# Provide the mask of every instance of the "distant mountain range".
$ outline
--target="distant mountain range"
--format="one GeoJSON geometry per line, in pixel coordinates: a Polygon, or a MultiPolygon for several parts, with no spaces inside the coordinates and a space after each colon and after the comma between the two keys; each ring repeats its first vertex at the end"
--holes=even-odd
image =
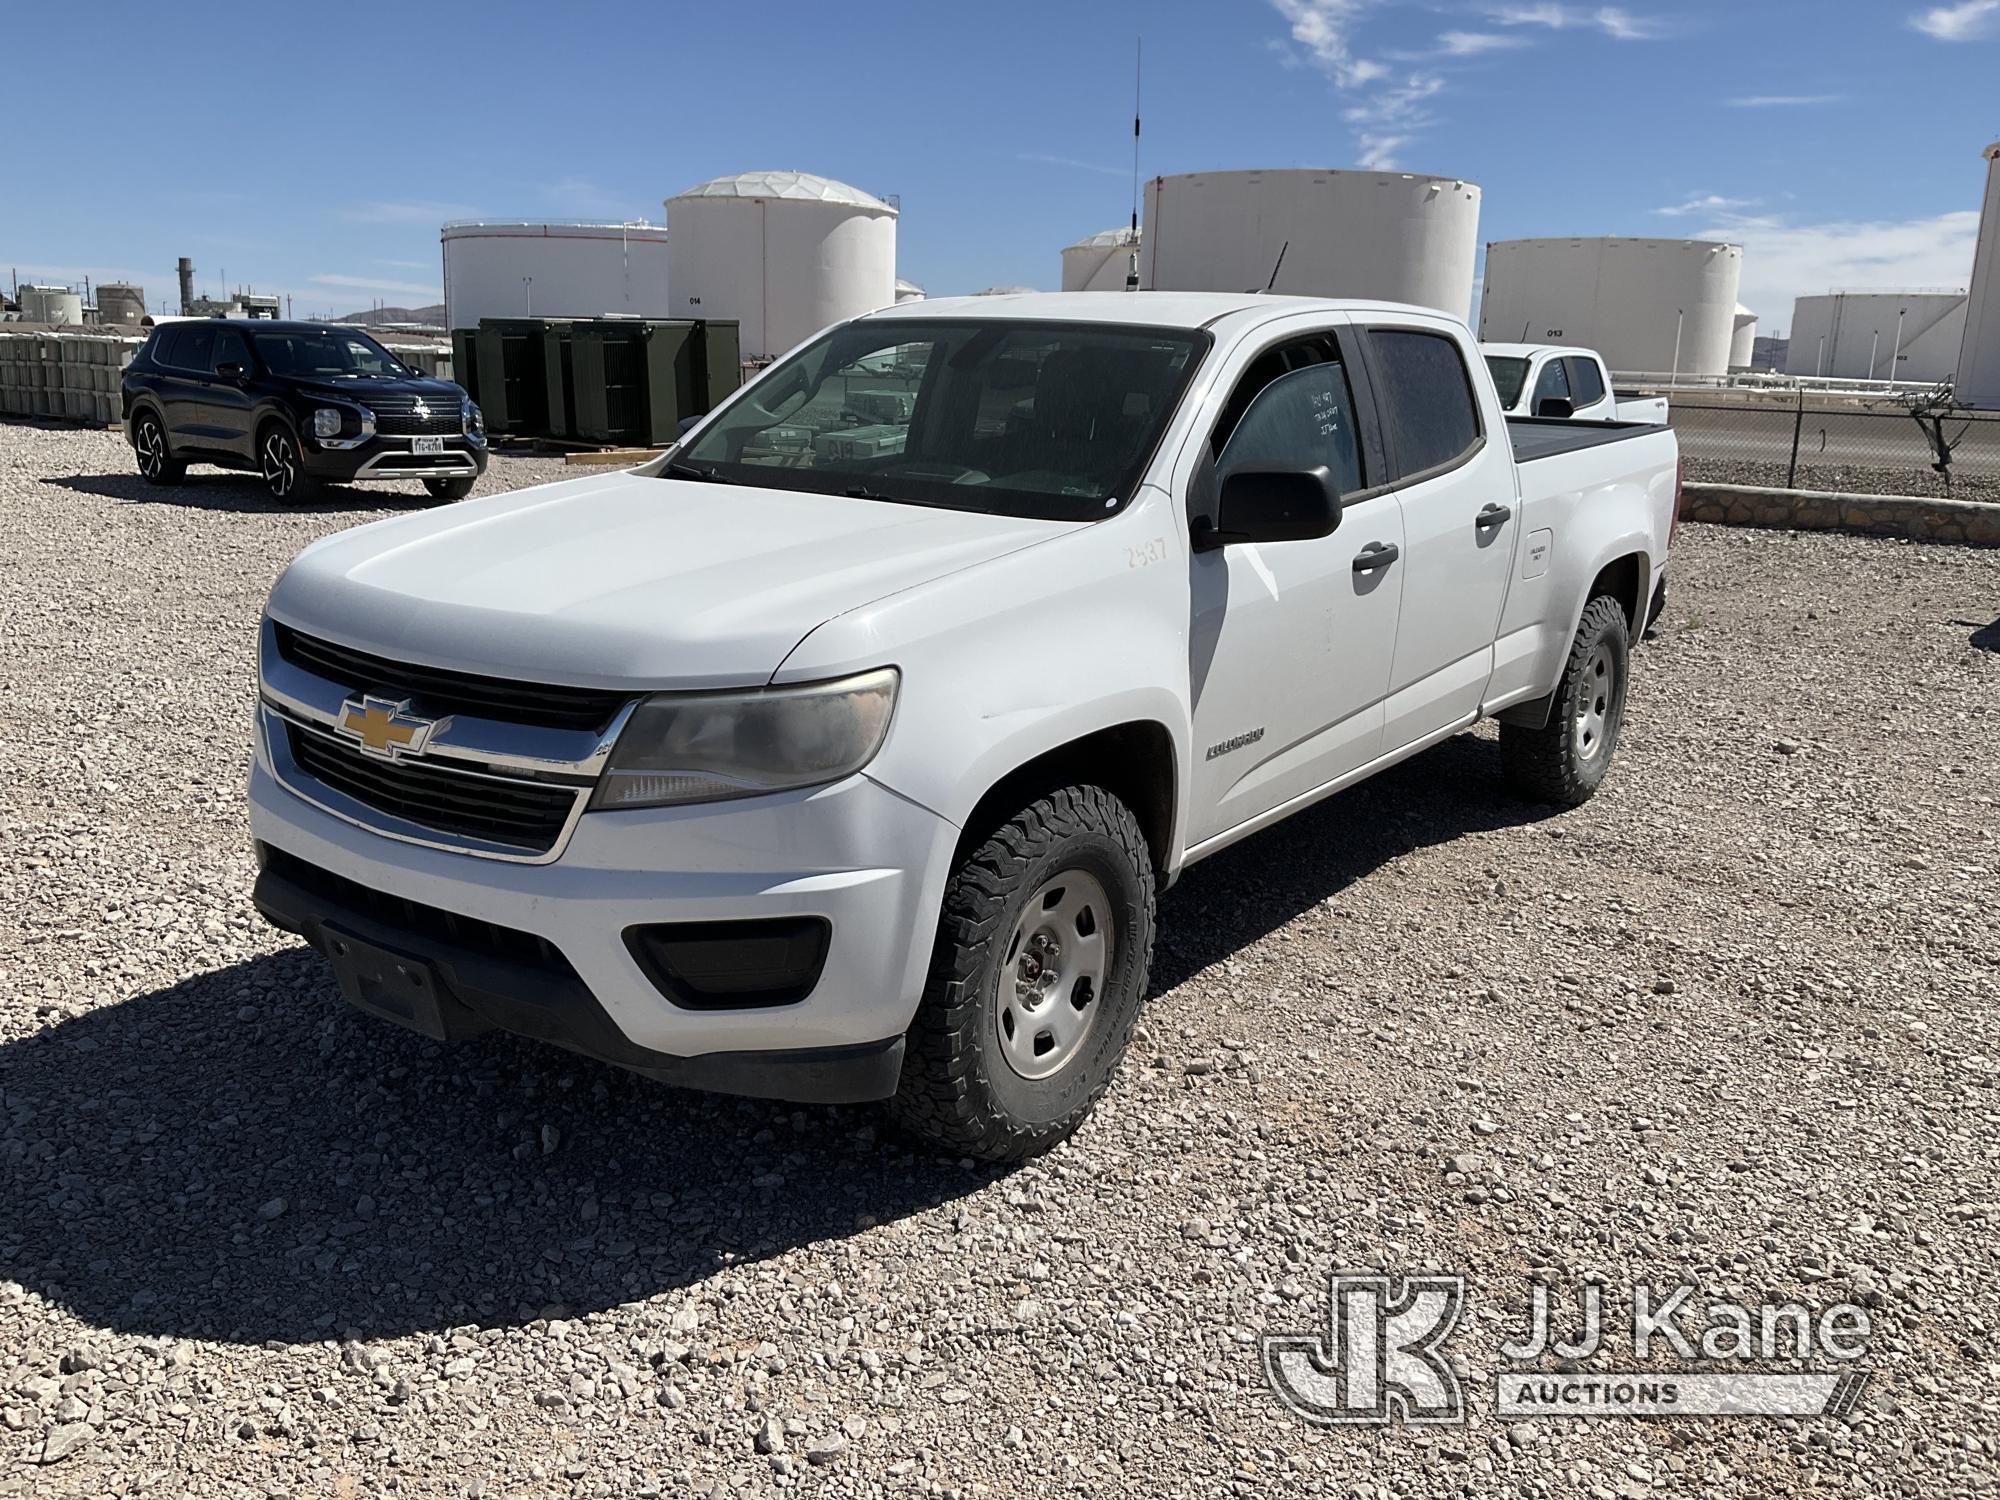
{"type": "Polygon", "coordinates": [[[443,303],[413,308],[391,307],[376,308],[348,314],[338,318],[338,322],[368,326],[376,326],[389,323],[416,323],[443,327],[446,309],[443,303]]]}

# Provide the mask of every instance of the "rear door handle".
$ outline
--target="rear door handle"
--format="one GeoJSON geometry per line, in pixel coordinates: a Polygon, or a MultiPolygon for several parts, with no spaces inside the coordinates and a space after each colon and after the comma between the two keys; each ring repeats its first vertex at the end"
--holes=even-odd
{"type": "Polygon", "coordinates": [[[1400,556],[1400,548],[1394,544],[1372,542],[1354,557],[1353,570],[1357,573],[1368,573],[1393,563],[1400,556]]]}
{"type": "Polygon", "coordinates": [[[1500,525],[1510,518],[1512,513],[1512,507],[1489,502],[1479,513],[1475,521],[1476,528],[1482,530],[1500,525]]]}

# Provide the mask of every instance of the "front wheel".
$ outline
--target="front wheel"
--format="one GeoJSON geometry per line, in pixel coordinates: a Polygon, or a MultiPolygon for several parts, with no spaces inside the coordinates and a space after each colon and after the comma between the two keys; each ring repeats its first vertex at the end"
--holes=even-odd
{"type": "Polygon", "coordinates": [[[259,449],[261,469],[268,489],[273,499],[286,504],[300,504],[314,497],[319,489],[319,482],[305,471],[296,440],[288,429],[275,424],[265,429],[259,449]]]}
{"type": "Polygon", "coordinates": [[[1505,772],[1520,792],[1535,800],[1573,808],[1588,800],[1603,781],[1620,736],[1629,679],[1629,634],[1625,613],[1616,600],[1600,594],[1586,604],[1547,722],[1540,729],[1502,722],[1499,734],[1505,772]]]}
{"type": "Polygon", "coordinates": [[[994,1162],[1024,1159],[1047,1150],[1070,1134],[1097,1103],[1126,1051],[1148,979],[1154,927],[1155,881],[1145,837],[1129,808],[1096,786],[1071,786],[1029,803],[961,859],[947,888],[929,979],[908,1035],[904,1068],[891,1113],[904,1128],[948,1152],[994,1162]]]}
{"type": "Polygon", "coordinates": [[[165,486],[179,484],[185,477],[187,464],[172,457],[162,423],[156,415],[149,411],[140,416],[134,431],[134,447],[140,473],[148,483],[165,486]]]}
{"type": "Polygon", "coordinates": [[[476,482],[476,478],[460,476],[447,478],[427,478],[423,480],[424,488],[433,499],[448,502],[462,500],[470,494],[476,482]]]}

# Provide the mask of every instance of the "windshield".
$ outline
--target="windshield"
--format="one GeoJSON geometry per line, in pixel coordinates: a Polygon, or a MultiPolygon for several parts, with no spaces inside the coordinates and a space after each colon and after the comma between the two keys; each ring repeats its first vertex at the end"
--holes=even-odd
{"type": "Polygon", "coordinates": [[[1487,355],[1486,361],[1497,389],[1503,410],[1513,410],[1524,385],[1530,362],[1527,357],[1487,355]]]}
{"type": "Polygon", "coordinates": [[[354,332],[313,331],[262,332],[252,335],[258,351],[268,369],[276,375],[321,378],[409,378],[412,372],[367,335],[354,332]]]}
{"type": "Polygon", "coordinates": [[[664,477],[712,479],[1050,520],[1104,518],[1128,499],[1211,338],[1196,330],[990,319],[958,320],[866,319],[833,330],[760,377],[675,455],[664,477]]]}

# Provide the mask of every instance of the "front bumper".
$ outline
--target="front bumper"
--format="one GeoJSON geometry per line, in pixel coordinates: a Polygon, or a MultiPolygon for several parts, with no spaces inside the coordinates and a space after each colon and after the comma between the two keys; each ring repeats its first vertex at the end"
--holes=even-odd
{"type": "MultiPolygon", "coordinates": [[[[517,865],[383,838],[311,805],[278,784],[260,753],[250,779],[251,822],[255,839],[290,859],[268,863],[258,885],[258,905],[277,924],[325,951],[332,935],[349,934],[392,955],[410,955],[437,976],[439,1027],[448,1034],[494,1027],[535,1036],[675,1083],[807,1102],[887,1097],[900,1067],[901,1043],[924,983],[957,828],[862,775],[822,789],[689,808],[584,814],[555,863],[517,865]],[[626,943],[627,928],[667,923],[715,923],[769,918],[818,917],[831,926],[818,981],[804,998],[778,1005],[692,1008],[679,1004],[650,979],[626,943]],[[455,942],[385,914],[376,894],[468,921],[455,942]],[[479,924],[531,937],[558,962],[524,966],[481,936],[479,924]],[[304,865],[305,880],[271,864],[304,865]]],[[[381,1005],[363,1005],[376,1013],[414,1024],[381,1005]]]]}
{"type": "Polygon", "coordinates": [[[484,438],[471,434],[444,435],[442,454],[416,455],[410,436],[372,436],[352,447],[328,446],[307,435],[300,440],[304,465],[309,474],[331,482],[350,483],[406,479],[463,478],[483,475],[488,461],[488,449],[484,438]]]}

